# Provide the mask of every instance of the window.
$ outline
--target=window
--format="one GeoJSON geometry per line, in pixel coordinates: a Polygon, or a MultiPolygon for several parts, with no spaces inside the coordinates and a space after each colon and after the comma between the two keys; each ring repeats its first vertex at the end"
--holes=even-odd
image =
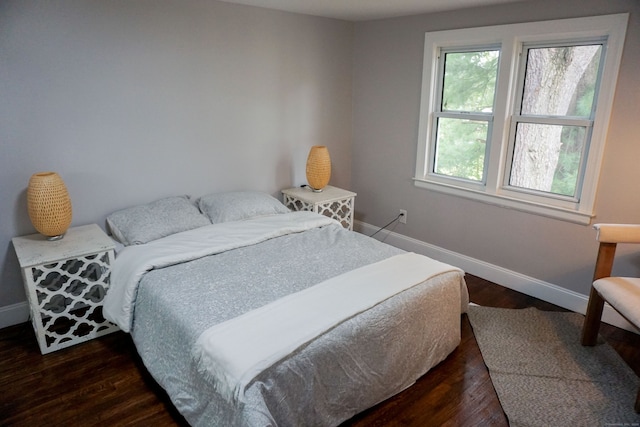
{"type": "Polygon", "coordinates": [[[434,174],[482,182],[485,177],[485,164],[487,141],[489,137],[492,124],[499,49],[459,51],[458,50],[442,51],[441,56],[439,75],[442,81],[442,90],[434,117],[436,121],[435,130],[434,174]]]}
{"type": "Polygon", "coordinates": [[[417,186],[560,219],[587,224],[592,217],[595,195],[628,15],[627,14],[426,33],[419,135],[415,180],[417,186]]]}

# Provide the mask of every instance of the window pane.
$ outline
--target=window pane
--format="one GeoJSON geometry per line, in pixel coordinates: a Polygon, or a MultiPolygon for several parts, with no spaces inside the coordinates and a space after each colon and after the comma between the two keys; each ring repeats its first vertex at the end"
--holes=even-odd
{"type": "Polygon", "coordinates": [[[498,65],[499,51],[491,51],[467,52],[445,53],[444,76],[442,103],[442,111],[462,111],[491,113],[493,110],[495,89],[498,65]]]}
{"type": "Polygon", "coordinates": [[[462,119],[439,118],[437,127],[436,148],[434,172],[437,174],[460,178],[477,181],[482,181],[484,177],[484,163],[487,137],[488,133],[488,122],[462,119]]]}
{"type": "Polygon", "coordinates": [[[514,152],[509,183],[512,186],[567,196],[575,196],[583,153],[585,146],[586,128],[577,126],[545,125],[541,124],[519,123],[517,126],[514,152]]]}
{"type": "Polygon", "coordinates": [[[524,89],[521,114],[538,115],[569,116],[590,117],[593,106],[602,47],[602,45],[592,45],[540,48],[528,49],[524,89]]]}

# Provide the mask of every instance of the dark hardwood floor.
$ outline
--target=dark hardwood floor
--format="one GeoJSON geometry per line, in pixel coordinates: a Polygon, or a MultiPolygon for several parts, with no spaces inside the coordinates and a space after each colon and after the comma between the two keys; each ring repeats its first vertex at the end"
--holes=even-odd
{"type": "MultiPolygon", "coordinates": [[[[187,426],[186,422],[174,408],[166,395],[145,370],[128,335],[119,332],[43,356],[39,352],[31,325],[26,323],[0,330],[0,426],[175,426],[187,426]]],[[[496,395],[466,315],[462,315],[462,343],[447,359],[434,368],[407,390],[344,423],[343,426],[507,426],[507,421],[496,395]]],[[[510,308],[536,307],[545,310],[563,310],[555,306],[472,276],[467,276],[467,283],[472,301],[481,305],[510,308]]],[[[604,324],[601,333],[635,371],[640,375],[640,336],[604,324]]]]}

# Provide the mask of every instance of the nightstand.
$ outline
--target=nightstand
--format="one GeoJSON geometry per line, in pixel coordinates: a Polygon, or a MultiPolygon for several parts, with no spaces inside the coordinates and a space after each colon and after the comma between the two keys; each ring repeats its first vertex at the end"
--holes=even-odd
{"type": "Polygon", "coordinates": [[[289,208],[296,211],[311,211],[322,214],[337,220],[347,229],[353,230],[354,206],[356,193],[330,186],[326,186],[322,192],[315,192],[308,187],[296,187],[282,190],[284,204],[289,208]]]}
{"type": "Polygon", "coordinates": [[[30,316],[37,338],[41,353],[44,354],[86,341],[118,330],[117,326],[105,320],[102,314],[102,301],[109,286],[110,266],[114,258],[114,243],[96,224],[70,228],[61,240],[49,241],[40,234],[17,237],[12,240],[21,268],[25,289],[30,307],[30,316]]]}

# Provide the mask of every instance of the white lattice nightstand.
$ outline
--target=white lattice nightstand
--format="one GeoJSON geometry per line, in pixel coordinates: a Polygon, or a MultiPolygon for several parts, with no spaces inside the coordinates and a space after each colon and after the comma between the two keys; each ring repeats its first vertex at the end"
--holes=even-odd
{"type": "Polygon", "coordinates": [[[315,192],[307,187],[298,187],[282,190],[284,204],[289,208],[296,211],[311,211],[322,214],[337,220],[347,229],[353,230],[354,206],[356,193],[330,186],[326,186],[322,192],[315,192]]]}
{"type": "Polygon", "coordinates": [[[114,258],[114,243],[96,224],[70,228],[62,239],[57,241],[47,241],[44,236],[37,234],[13,238],[13,244],[21,267],[26,292],[30,306],[31,318],[41,352],[44,354],[86,341],[119,330],[116,326],[105,320],[102,314],[102,301],[109,286],[110,266],[114,258]]]}

